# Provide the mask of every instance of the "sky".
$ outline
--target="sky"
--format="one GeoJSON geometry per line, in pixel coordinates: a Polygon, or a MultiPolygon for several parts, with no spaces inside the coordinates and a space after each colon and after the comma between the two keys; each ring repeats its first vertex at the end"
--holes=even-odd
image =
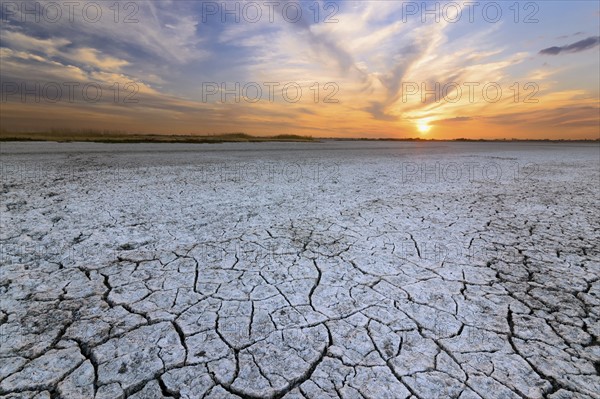
{"type": "Polygon", "coordinates": [[[166,134],[211,134],[241,132],[257,135],[298,134],[319,137],[465,138],[502,139],[595,139],[600,137],[600,3],[596,1],[417,1],[167,1],[2,1],[0,37],[1,127],[4,131],[26,132],[68,129],[87,129],[166,134]]]}

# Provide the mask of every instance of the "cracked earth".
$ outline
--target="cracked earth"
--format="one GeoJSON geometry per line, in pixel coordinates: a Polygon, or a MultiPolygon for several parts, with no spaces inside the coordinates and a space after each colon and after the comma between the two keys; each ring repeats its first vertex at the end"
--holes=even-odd
{"type": "Polygon", "coordinates": [[[597,145],[514,143],[389,143],[332,142],[201,145],[139,145],[2,143],[0,318],[0,397],[5,398],[120,398],[143,399],[176,398],[553,398],[600,398],[600,215],[600,155],[597,145]]]}

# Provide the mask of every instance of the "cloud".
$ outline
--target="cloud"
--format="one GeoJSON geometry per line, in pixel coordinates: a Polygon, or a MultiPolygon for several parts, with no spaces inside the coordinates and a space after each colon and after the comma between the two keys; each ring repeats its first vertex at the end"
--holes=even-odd
{"type": "Polygon", "coordinates": [[[574,43],[564,46],[555,46],[543,49],[538,54],[549,55],[557,55],[563,52],[568,53],[574,53],[584,51],[596,47],[600,42],[600,35],[595,37],[590,37],[574,43]]]}
{"type": "Polygon", "coordinates": [[[121,69],[121,67],[128,65],[129,62],[109,56],[100,56],[100,51],[92,48],[80,48],[73,52],[70,56],[71,59],[90,66],[105,70],[112,70],[117,71],[121,69]]]}
{"type": "Polygon", "coordinates": [[[591,122],[595,122],[596,127],[598,124],[598,106],[593,106],[582,104],[580,105],[576,104],[566,107],[540,109],[533,111],[529,111],[509,113],[487,116],[480,118],[485,121],[500,126],[517,126],[521,127],[526,126],[530,127],[534,126],[545,127],[566,127],[587,125],[591,122]]]}
{"type": "Polygon", "coordinates": [[[446,119],[439,120],[431,122],[430,124],[435,125],[442,125],[446,123],[463,122],[471,121],[475,119],[472,117],[462,116],[458,116],[460,117],[457,117],[446,119]]]}
{"type": "Polygon", "coordinates": [[[77,48],[71,41],[61,38],[40,39],[20,32],[10,31],[4,33],[6,43],[13,48],[2,47],[2,55],[7,58],[11,57],[23,60],[33,60],[43,63],[52,63],[66,67],[67,65],[90,68],[108,71],[119,72],[121,68],[130,64],[130,62],[108,55],[97,49],[88,47],[77,48]],[[60,59],[64,62],[59,63],[60,59]]]}
{"type": "Polygon", "coordinates": [[[3,31],[3,37],[4,45],[8,44],[14,49],[19,49],[25,51],[36,51],[45,53],[49,55],[53,55],[60,52],[60,49],[72,43],[70,41],[63,38],[58,38],[40,39],[15,31],[3,31]]]}
{"type": "Polygon", "coordinates": [[[579,36],[584,34],[584,32],[580,31],[578,31],[571,35],[563,35],[556,38],[559,39],[566,39],[573,36],[579,36]]]}

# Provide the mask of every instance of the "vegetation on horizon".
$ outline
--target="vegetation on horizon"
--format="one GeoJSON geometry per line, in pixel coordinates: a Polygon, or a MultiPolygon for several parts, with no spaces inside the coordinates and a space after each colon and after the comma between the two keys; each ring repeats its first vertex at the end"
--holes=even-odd
{"type": "Polygon", "coordinates": [[[599,142],[600,138],[594,139],[493,139],[471,139],[467,138],[445,139],[439,139],[415,137],[393,138],[374,138],[362,137],[358,138],[330,137],[313,138],[312,136],[307,136],[291,134],[282,134],[271,136],[256,136],[245,133],[224,133],[204,135],[190,134],[144,134],[121,131],[79,130],[58,130],[54,129],[46,132],[9,132],[5,130],[0,130],[0,141],[39,141],[72,142],[126,143],[216,143],[239,142],[316,142],[320,140],[347,141],[397,141],[420,142],[442,142],[446,141],[455,142],[599,142]]]}
{"type": "Polygon", "coordinates": [[[305,136],[289,134],[283,134],[272,136],[255,136],[244,133],[231,133],[204,135],[199,135],[191,134],[187,135],[151,134],[142,134],[113,131],[79,130],[75,131],[63,130],[52,130],[48,132],[29,132],[19,133],[3,131],[0,132],[0,141],[44,141],[67,142],[90,142],[113,143],[214,143],[237,142],[271,142],[275,141],[290,142],[310,142],[315,140],[310,136],[305,136]]]}

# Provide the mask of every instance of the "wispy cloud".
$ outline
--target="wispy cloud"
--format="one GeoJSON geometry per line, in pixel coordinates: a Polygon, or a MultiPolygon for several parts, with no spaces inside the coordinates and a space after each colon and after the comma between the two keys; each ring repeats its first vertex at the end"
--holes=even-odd
{"type": "Polygon", "coordinates": [[[557,55],[561,53],[575,53],[580,52],[591,49],[599,45],[600,41],[600,36],[593,37],[589,37],[571,44],[563,46],[555,46],[543,49],[538,53],[545,55],[557,55]]]}

